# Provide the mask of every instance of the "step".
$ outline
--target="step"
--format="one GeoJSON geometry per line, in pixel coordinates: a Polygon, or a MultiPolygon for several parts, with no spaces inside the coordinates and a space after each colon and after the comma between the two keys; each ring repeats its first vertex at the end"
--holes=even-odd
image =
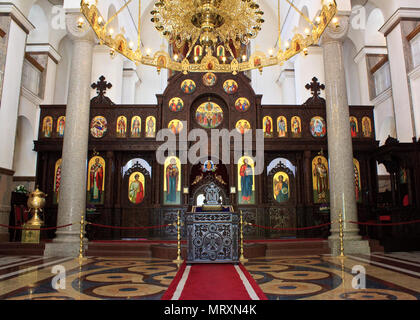
{"type": "MultiPolygon", "coordinates": [[[[177,245],[153,245],[151,248],[152,253],[152,257],[157,258],[173,260],[177,258],[177,245]]],[[[244,249],[244,256],[247,258],[251,258],[266,257],[266,244],[245,244],[244,249]]],[[[186,246],[181,246],[181,256],[184,258],[187,254],[186,246]]]]}
{"type": "Polygon", "coordinates": [[[0,255],[17,256],[42,256],[44,253],[45,247],[45,243],[41,242],[40,244],[28,244],[16,242],[9,242],[5,243],[0,243],[0,255]]]}
{"type": "Polygon", "coordinates": [[[152,244],[136,243],[93,243],[88,243],[88,247],[86,253],[87,256],[112,257],[138,257],[147,258],[152,256],[150,248],[152,244]]]}
{"type": "Polygon", "coordinates": [[[88,244],[89,249],[96,250],[112,250],[119,251],[117,250],[134,251],[149,251],[151,246],[151,244],[138,243],[101,243],[89,242],[89,246],[88,244]]]}
{"type": "Polygon", "coordinates": [[[321,249],[313,250],[303,249],[299,250],[293,249],[284,249],[280,250],[268,250],[266,251],[266,255],[267,257],[280,256],[298,256],[317,255],[329,254],[331,253],[330,249],[321,249]]]}
{"type": "Polygon", "coordinates": [[[328,241],[324,240],[326,241],[316,241],[318,242],[310,241],[286,242],[269,242],[265,243],[267,247],[267,250],[279,250],[283,248],[293,249],[297,249],[297,250],[302,248],[309,249],[319,249],[328,248],[328,241]]]}
{"type": "Polygon", "coordinates": [[[87,250],[86,255],[86,256],[91,257],[128,257],[145,258],[149,258],[151,257],[151,253],[150,251],[144,252],[146,251],[125,251],[105,250],[97,250],[99,251],[91,250],[87,250]]]}

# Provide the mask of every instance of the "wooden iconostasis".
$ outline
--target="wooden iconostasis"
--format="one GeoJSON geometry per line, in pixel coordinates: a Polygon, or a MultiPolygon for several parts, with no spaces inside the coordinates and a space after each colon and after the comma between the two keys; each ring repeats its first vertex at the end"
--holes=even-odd
{"type": "MultiPolygon", "coordinates": [[[[200,205],[203,200],[203,188],[212,181],[222,189],[222,201],[244,211],[245,221],[265,226],[279,228],[305,227],[329,221],[328,136],[325,101],[318,96],[317,83],[308,84],[308,88],[313,90],[313,97],[302,105],[261,105],[262,96],[255,94],[246,75],[216,74],[210,72],[206,74],[176,74],[169,79],[165,92],[157,97],[157,105],[115,105],[104,99],[92,99],[90,118],[89,157],[87,161],[87,220],[102,224],[127,227],[163,225],[174,222],[178,211],[183,215],[191,205],[200,205]],[[223,164],[220,160],[203,157],[200,163],[185,163],[180,152],[168,155],[163,163],[159,164],[156,158],[156,151],[163,142],[156,139],[160,129],[169,129],[177,136],[183,149],[189,148],[195,144],[185,138],[192,129],[205,129],[209,135],[212,129],[236,130],[241,134],[252,131],[252,154],[242,154],[237,164],[233,164],[234,154],[232,145],[230,152],[230,164],[223,164]],[[257,146],[264,154],[264,173],[255,175],[256,164],[253,157],[256,153],[255,129],[262,129],[264,133],[264,150],[257,146]]],[[[61,157],[62,143],[65,132],[65,105],[47,105],[41,107],[39,138],[34,144],[38,154],[37,183],[48,195],[46,211],[47,226],[55,226],[61,179],[61,157]]],[[[370,208],[375,205],[376,183],[376,163],[372,156],[377,147],[373,117],[373,106],[350,106],[350,128],[353,141],[355,194],[358,202],[360,220],[368,219],[371,214],[370,208]]],[[[88,229],[88,239],[154,238],[159,239],[173,239],[176,235],[175,227],[170,226],[162,229],[142,231],[126,231],[92,228],[88,229]]],[[[311,237],[327,237],[328,230],[297,232],[273,232],[248,226],[245,231],[247,238],[276,238],[286,236],[311,237]]],[[[106,87],[99,82],[95,87],[106,87]]],[[[55,237],[52,231],[47,237],[55,237]]]]}

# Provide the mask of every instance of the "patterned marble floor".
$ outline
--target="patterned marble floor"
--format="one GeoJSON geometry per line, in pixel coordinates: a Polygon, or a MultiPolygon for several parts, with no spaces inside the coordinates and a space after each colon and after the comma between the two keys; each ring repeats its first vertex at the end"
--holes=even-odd
{"type": "MultiPolygon", "coordinates": [[[[420,252],[412,253],[374,254],[370,256],[349,256],[342,260],[331,256],[269,257],[250,260],[245,266],[270,300],[397,300],[420,300],[420,252]],[[353,289],[354,281],[353,267],[359,268],[363,267],[366,271],[366,289],[353,289]]],[[[177,266],[167,260],[143,258],[109,258],[93,257],[81,261],[71,258],[15,257],[0,256],[0,300],[47,300],[51,299],[68,300],[119,300],[123,299],[140,300],[160,300],[177,272],[177,266]],[[65,281],[57,281],[57,273],[60,269],[65,272],[65,281]],[[66,287],[53,289],[53,281],[66,287]]]]}

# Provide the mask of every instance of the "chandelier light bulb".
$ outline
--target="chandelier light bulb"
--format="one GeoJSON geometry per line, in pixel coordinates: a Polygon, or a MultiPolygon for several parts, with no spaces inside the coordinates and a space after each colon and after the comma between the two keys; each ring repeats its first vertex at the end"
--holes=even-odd
{"type": "Polygon", "coordinates": [[[146,53],[148,56],[151,54],[151,49],[149,48],[147,48],[146,53]]]}
{"type": "Polygon", "coordinates": [[[316,19],[315,19],[317,24],[319,24],[321,21],[321,17],[319,16],[317,16],[316,19]]]}
{"type": "Polygon", "coordinates": [[[85,21],[83,17],[80,17],[78,21],[78,28],[82,28],[84,25],[84,21],[85,21]]]}
{"type": "Polygon", "coordinates": [[[290,43],[287,41],[285,44],[286,49],[288,49],[290,47],[290,43]]]}
{"type": "Polygon", "coordinates": [[[304,33],[305,31],[305,34],[309,35],[310,33],[310,29],[309,28],[305,28],[304,33]]]}
{"type": "Polygon", "coordinates": [[[174,60],[177,61],[178,59],[178,55],[176,53],[174,56],[174,60]]]}
{"type": "Polygon", "coordinates": [[[135,46],[134,45],[133,41],[131,41],[129,42],[129,46],[131,49],[135,46]]]}
{"type": "Polygon", "coordinates": [[[245,62],[247,60],[247,56],[245,55],[242,56],[242,61],[245,62]]]}
{"type": "Polygon", "coordinates": [[[114,33],[114,29],[112,28],[109,29],[109,34],[112,36],[114,33]]]}

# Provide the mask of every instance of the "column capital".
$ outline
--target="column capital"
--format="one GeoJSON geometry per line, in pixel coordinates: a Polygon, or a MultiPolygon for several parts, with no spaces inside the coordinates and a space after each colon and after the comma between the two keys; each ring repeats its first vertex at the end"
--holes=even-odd
{"type": "Polygon", "coordinates": [[[91,42],[93,46],[95,41],[95,37],[94,33],[89,24],[85,19],[81,13],[66,13],[66,24],[67,34],[72,41],[84,41],[91,42]],[[83,25],[80,28],[79,23],[79,19],[82,18],[85,20],[83,25]]]}
{"type": "Polygon", "coordinates": [[[343,15],[337,17],[339,20],[338,25],[330,24],[325,31],[321,39],[321,44],[323,45],[327,43],[334,42],[344,42],[345,39],[349,30],[350,22],[349,16],[343,15]]]}

